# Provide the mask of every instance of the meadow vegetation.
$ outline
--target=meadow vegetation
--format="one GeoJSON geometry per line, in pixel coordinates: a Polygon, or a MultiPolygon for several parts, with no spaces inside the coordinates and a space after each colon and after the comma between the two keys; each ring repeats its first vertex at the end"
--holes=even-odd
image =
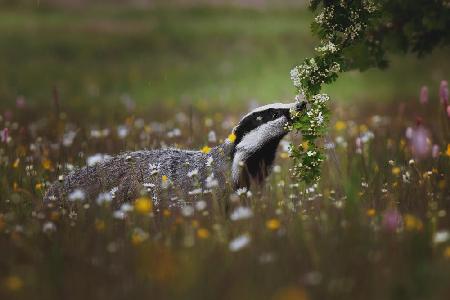
{"type": "Polygon", "coordinates": [[[71,208],[43,207],[42,196],[47,186],[66,171],[122,151],[169,146],[196,149],[215,145],[227,137],[249,105],[294,97],[288,73],[292,66],[313,50],[315,43],[308,31],[310,16],[306,11],[254,11],[229,8],[143,11],[110,9],[94,11],[2,10],[0,16],[0,299],[121,299],[126,298],[181,299],[447,299],[450,295],[450,193],[448,177],[450,164],[448,97],[445,87],[448,71],[444,48],[419,62],[411,57],[394,58],[390,70],[348,74],[326,90],[332,97],[333,121],[325,142],[327,149],[322,178],[317,185],[306,186],[291,179],[288,142],[302,143],[297,135],[291,134],[280,146],[272,173],[263,187],[234,193],[225,199],[187,203],[178,209],[168,209],[165,202],[158,207],[145,195],[134,202],[115,207],[107,196],[94,202],[86,202],[81,194],[71,196],[71,208]]]}

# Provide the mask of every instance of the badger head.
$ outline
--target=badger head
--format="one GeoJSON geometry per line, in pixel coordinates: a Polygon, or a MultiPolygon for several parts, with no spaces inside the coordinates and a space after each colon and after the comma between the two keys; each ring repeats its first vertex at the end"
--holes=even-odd
{"type": "Polygon", "coordinates": [[[239,123],[233,130],[236,137],[231,153],[232,165],[231,171],[233,184],[235,189],[245,187],[249,189],[251,182],[261,183],[266,177],[270,171],[273,162],[275,158],[277,148],[280,141],[288,132],[287,127],[291,122],[291,110],[302,111],[305,107],[307,102],[297,102],[288,104],[277,103],[266,105],[255,109],[243,117],[239,123]]]}

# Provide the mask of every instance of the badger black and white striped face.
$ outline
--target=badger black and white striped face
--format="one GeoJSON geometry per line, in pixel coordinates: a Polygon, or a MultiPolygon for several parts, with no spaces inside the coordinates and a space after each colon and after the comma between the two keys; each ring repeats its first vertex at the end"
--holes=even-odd
{"type": "Polygon", "coordinates": [[[305,102],[286,104],[278,103],[266,105],[255,109],[243,117],[233,131],[236,136],[232,153],[232,177],[235,188],[245,187],[249,187],[251,181],[261,182],[268,174],[275,157],[277,147],[280,141],[288,132],[286,127],[291,121],[291,110],[301,111],[305,106],[305,102]]]}

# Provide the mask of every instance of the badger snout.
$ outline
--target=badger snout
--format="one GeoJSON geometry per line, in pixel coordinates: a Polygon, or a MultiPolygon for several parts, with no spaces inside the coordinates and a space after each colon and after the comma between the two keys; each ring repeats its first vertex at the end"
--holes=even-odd
{"type": "Polygon", "coordinates": [[[296,102],[294,106],[294,110],[298,112],[299,112],[305,109],[306,107],[306,101],[298,101],[300,102],[296,102]]]}

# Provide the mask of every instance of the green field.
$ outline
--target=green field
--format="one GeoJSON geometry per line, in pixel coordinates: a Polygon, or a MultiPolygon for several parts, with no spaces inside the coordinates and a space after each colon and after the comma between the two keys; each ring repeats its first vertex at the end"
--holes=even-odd
{"type": "MultiPolygon", "coordinates": [[[[129,95],[138,103],[146,105],[170,101],[196,102],[201,101],[229,103],[237,104],[254,100],[266,102],[282,99],[291,99],[294,92],[289,76],[290,69],[312,53],[316,43],[309,30],[311,16],[309,12],[297,9],[271,11],[230,8],[198,8],[139,10],[108,8],[101,9],[69,10],[43,9],[16,10],[4,8],[0,13],[0,103],[13,103],[17,95],[23,95],[32,103],[42,106],[51,103],[52,88],[56,87],[60,91],[62,101],[67,108],[86,107],[92,109],[93,103],[117,103],[123,95],[129,95]]],[[[343,102],[357,101],[409,100],[416,97],[418,86],[448,77],[450,62],[445,58],[446,50],[441,50],[420,61],[413,57],[396,56],[392,58],[391,68],[385,71],[372,70],[363,74],[356,72],[347,74],[332,86],[327,88],[333,98],[343,102]]]]}

